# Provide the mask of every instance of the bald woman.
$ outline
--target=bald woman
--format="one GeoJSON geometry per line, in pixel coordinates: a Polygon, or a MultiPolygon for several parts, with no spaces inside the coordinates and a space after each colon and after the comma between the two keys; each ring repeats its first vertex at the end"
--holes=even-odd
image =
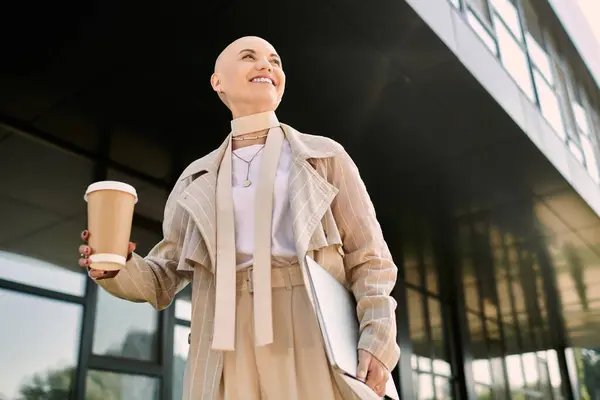
{"type": "MultiPolygon", "coordinates": [[[[328,138],[304,134],[278,121],[275,112],[283,96],[286,82],[281,58],[269,43],[258,37],[243,37],[230,44],[218,57],[210,81],[212,88],[232,113],[231,132],[219,148],[189,165],[179,178],[166,203],[163,228],[164,237],[145,258],[134,253],[135,245],[130,243],[131,254],[126,266],[119,272],[91,270],[88,256],[94,251],[85,244],[80,247],[80,264],[97,283],[114,296],[135,302],[147,302],[160,311],[168,306],[178,292],[191,282],[193,286],[190,346],[184,382],[184,400],[374,399],[383,397],[390,370],[396,365],[400,354],[396,339],[395,302],[390,293],[396,281],[397,270],[384,239],[368,194],[356,167],[342,146],[328,138]],[[358,381],[330,370],[314,309],[306,289],[299,263],[307,255],[313,258],[338,280],[352,289],[357,300],[357,315],[360,325],[358,381]]],[[[81,234],[84,241],[94,232],[81,234]]]]}

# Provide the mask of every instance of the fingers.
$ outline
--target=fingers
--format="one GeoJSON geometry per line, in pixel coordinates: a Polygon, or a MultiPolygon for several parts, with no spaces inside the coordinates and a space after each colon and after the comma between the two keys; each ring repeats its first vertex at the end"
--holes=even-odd
{"type": "Polygon", "coordinates": [[[136,243],[130,242],[128,246],[128,254],[130,254],[134,252],[136,248],[136,243]]]}
{"type": "Polygon", "coordinates": [[[92,250],[89,246],[85,245],[81,245],[78,250],[80,255],[79,262],[78,262],[81,267],[86,267],[90,265],[90,260],[88,257],[92,254],[92,250]]]}
{"type": "Polygon", "coordinates": [[[386,384],[389,377],[388,371],[383,364],[382,364],[368,352],[361,349],[358,353],[359,359],[359,363],[357,373],[357,378],[362,381],[380,397],[385,395],[386,384]]]}
{"type": "Polygon", "coordinates": [[[370,363],[371,359],[371,355],[367,352],[363,350],[358,350],[358,358],[357,379],[363,382],[366,381],[370,363]]]}
{"type": "Polygon", "coordinates": [[[86,244],[80,245],[78,249],[80,256],[78,262],[79,266],[83,267],[88,269],[88,275],[93,279],[104,279],[111,278],[117,275],[118,271],[111,271],[95,270],[90,268],[91,261],[88,257],[94,252],[87,244],[89,238],[90,234],[88,230],[83,230],[80,235],[81,238],[86,244]]]}
{"type": "Polygon", "coordinates": [[[383,397],[385,394],[386,385],[388,378],[387,372],[384,367],[371,363],[372,367],[368,373],[367,380],[365,384],[373,390],[379,397],[383,397]]]}

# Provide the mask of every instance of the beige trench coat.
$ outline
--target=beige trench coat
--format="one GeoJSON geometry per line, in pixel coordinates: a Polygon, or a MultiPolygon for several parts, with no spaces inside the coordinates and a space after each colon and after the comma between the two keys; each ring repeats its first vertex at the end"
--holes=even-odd
{"type": "MultiPolygon", "coordinates": [[[[391,370],[399,360],[399,348],[396,343],[395,300],[389,295],[396,281],[397,268],[393,261],[377,220],[373,206],[355,165],[342,146],[330,139],[301,133],[286,125],[281,124],[294,154],[289,181],[291,210],[298,258],[302,259],[308,252],[335,277],[353,290],[357,300],[361,333],[359,347],[372,353],[391,370]]],[[[226,147],[226,140],[218,149],[191,164],[181,175],[166,203],[163,225],[164,239],[151,250],[147,257],[143,258],[136,254],[115,278],[97,281],[99,285],[114,296],[134,302],[147,302],[159,310],[166,308],[178,292],[191,282],[193,286],[192,291],[191,341],[184,381],[183,399],[188,400],[215,400],[222,372],[222,353],[211,349],[215,302],[214,272],[216,255],[216,222],[215,207],[217,171],[226,147]]],[[[362,383],[334,374],[344,398],[374,398],[374,393],[362,383]]]]}

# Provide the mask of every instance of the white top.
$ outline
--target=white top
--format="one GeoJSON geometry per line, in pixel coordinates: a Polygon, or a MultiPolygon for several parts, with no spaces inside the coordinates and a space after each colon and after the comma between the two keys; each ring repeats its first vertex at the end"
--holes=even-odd
{"type": "MultiPolygon", "coordinates": [[[[249,165],[234,155],[237,155],[248,162],[264,145],[254,145],[235,150],[232,159],[232,189],[235,221],[236,261],[238,269],[252,265],[254,248],[254,225],[255,207],[254,202],[263,150],[259,152],[250,164],[249,179],[252,183],[249,187],[244,187],[249,165]]],[[[295,243],[292,226],[289,196],[288,180],[292,159],[292,153],[289,143],[286,139],[283,144],[275,179],[272,226],[272,243],[271,248],[273,257],[290,258],[296,256],[295,243]]]]}

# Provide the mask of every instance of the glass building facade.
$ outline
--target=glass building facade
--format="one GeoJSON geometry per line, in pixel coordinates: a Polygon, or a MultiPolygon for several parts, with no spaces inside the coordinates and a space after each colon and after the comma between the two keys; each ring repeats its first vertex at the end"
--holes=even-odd
{"type": "MultiPolygon", "coordinates": [[[[0,400],[70,399],[77,400],[181,400],[191,318],[191,286],[181,291],[172,305],[159,313],[147,304],[134,304],[112,297],[90,280],[77,264],[80,232],[86,227],[85,187],[95,181],[106,179],[125,181],[135,186],[139,195],[132,235],[140,254],[145,254],[160,240],[163,206],[172,185],[185,164],[213,149],[221,138],[214,135],[185,147],[161,125],[131,123],[137,111],[116,123],[100,115],[106,110],[83,92],[59,101],[59,111],[35,113],[36,97],[22,98],[8,87],[0,99],[0,379],[0,400]]],[[[525,196],[497,207],[484,207],[470,196],[453,197],[450,183],[439,176],[421,185],[410,183],[410,195],[389,195],[371,174],[367,156],[359,163],[373,197],[387,239],[400,271],[393,295],[398,301],[398,340],[403,354],[394,375],[403,399],[434,400],[459,399],[600,399],[600,279],[600,220],[575,191],[549,190],[550,195],[525,196]]],[[[593,183],[588,193],[599,194],[600,91],[544,0],[444,0],[497,60],[593,183]]],[[[360,159],[361,151],[384,151],[381,144],[369,144],[350,153],[360,159]]],[[[17,79],[10,68],[4,68],[2,82],[17,79]]],[[[127,73],[112,96],[126,89],[127,73]]],[[[414,175],[408,172],[396,178],[409,182],[414,175]]],[[[153,90],[137,88],[139,99],[153,90]]],[[[492,181],[489,187],[500,187],[499,181],[492,181]]]]}

